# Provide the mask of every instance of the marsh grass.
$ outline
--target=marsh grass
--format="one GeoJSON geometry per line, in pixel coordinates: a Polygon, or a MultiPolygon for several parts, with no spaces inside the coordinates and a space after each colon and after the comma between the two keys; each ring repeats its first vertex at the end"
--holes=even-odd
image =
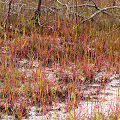
{"type": "MultiPolygon", "coordinates": [[[[8,115],[12,115],[16,118],[21,119],[24,117],[28,119],[29,117],[29,111],[34,105],[36,109],[36,115],[44,115],[51,111],[53,104],[57,105],[56,104],[64,102],[66,105],[66,111],[69,112],[68,120],[85,119],[102,120],[106,119],[106,116],[98,111],[94,113],[94,116],[90,118],[86,115],[82,116],[79,116],[79,112],[76,114],[75,110],[79,104],[79,101],[87,101],[91,100],[91,93],[87,96],[84,91],[87,85],[96,83],[105,86],[110,82],[111,73],[118,72],[119,75],[120,59],[120,37],[119,30],[112,32],[118,26],[119,20],[115,23],[108,19],[101,19],[104,16],[100,16],[100,21],[96,20],[87,22],[86,24],[81,24],[77,27],[75,20],[66,18],[66,15],[62,16],[62,17],[56,14],[49,16],[41,16],[41,22],[45,24],[47,20],[47,25],[53,26],[53,30],[49,29],[46,27],[36,27],[33,21],[27,21],[27,18],[25,16],[26,13],[21,15],[16,18],[16,16],[11,16],[9,23],[8,23],[5,31],[1,29],[0,36],[1,36],[0,41],[0,117],[2,117],[6,114],[8,120],[8,115]],[[96,76],[101,72],[103,72],[102,79],[96,80],[96,76]],[[49,73],[52,77],[48,79],[46,69],[48,68],[53,72],[49,73]],[[34,64],[35,61],[37,61],[38,65],[34,64]],[[12,25],[10,29],[9,27],[10,23],[12,25]],[[41,108],[38,111],[37,108],[41,108]],[[71,112],[73,109],[73,115],[71,112]],[[22,62],[20,65],[20,60],[22,62]]],[[[120,111],[119,110],[119,105],[116,105],[117,110],[108,115],[110,120],[118,119],[120,111]]],[[[102,8],[103,4],[103,0],[100,5],[102,8]]],[[[32,16],[34,14],[29,11],[32,16]]],[[[98,91],[104,88],[101,87],[98,91]]],[[[2,9],[4,13],[4,9],[2,8],[2,9]]],[[[0,20],[3,22],[3,19],[0,20]]],[[[96,92],[96,96],[98,95],[96,92]]]]}

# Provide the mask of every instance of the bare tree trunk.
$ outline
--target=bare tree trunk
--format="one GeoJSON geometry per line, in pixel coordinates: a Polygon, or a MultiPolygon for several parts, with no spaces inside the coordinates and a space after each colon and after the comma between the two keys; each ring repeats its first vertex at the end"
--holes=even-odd
{"type": "Polygon", "coordinates": [[[116,6],[116,2],[117,1],[113,0],[113,6],[116,6]]]}
{"type": "Polygon", "coordinates": [[[10,12],[11,8],[12,0],[10,0],[9,5],[8,14],[8,18],[10,16],[10,12]]]}
{"type": "Polygon", "coordinates": [[[41,1],[43,0],[39,0],[37,10],[35,12],[35,17],[36,23],[35,21],[36,25],[39,25],[39,20],[41,13],[41,1]]]}
{"type": "Polygon", "coordinates": [[[8,17],[10,17],[11,5],[13,0],[10,0],[8,6],[8,12],[6,17],[2,25],[4,29],[5,27],[6,29],[7,23],[8,22],[9,23],[10,22],[10,18],[8,17]]]}

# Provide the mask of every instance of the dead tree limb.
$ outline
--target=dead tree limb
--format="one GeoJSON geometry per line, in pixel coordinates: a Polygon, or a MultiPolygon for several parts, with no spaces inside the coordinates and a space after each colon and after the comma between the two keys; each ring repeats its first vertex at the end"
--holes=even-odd
{"type": "Polygon", "coordinates": [[[111,6],[113,7],[108,7],[101,9],[97,11],[89,17],[82,21],[80,22],[83,23],[91,19],[100,13],[107,10],[112,9],[120,9],[120,6],[111,6]]]}
{"type": "Polygon", "coordinates": [[[39,25],[39,21],[41,13],[41,4],[42,0],[39,0],[37,10],[35,12],[35,24],[38,25],[39,25]]]}
{"type": "Polygon", "coordinates": [[[11,9],[11,5],[13,0],[10,0],[8,6],[8,10],[7,15],[2,25],[3,28],[7,28],[6,27],[7,22],[9,22],[10,13],[11,9]]]}

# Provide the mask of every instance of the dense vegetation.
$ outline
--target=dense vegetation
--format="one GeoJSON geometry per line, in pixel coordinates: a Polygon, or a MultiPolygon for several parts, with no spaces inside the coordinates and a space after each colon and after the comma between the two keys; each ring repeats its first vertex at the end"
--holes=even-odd
{"type": "MultiPolygon", "coordinates": [[[[112,74],[116,73],[120,75],[119,71],[120,65],[120,4],[118,1],[110,0],[90,0],[86,1],[82,0],[74,1],[75,0],[67,1],[63,0],[59,1],[58,0],[52,1],[43,0],[39,9],[39,14],[36,15],[38,0],[20,0],[19,2],[15,0],[10,1],[4,0],[0,0],[0,20],[1,24],[0,29],[0,120],[5,115],[13,115],[17,119],[22,119],[24,116],[29,119],[29,112],[32,107],[40,108],[39,113],[37,110],[35,115],[42,115],[47,114],[47,112],[51,110],[53,105],[62,102],[66,103],[66,111],[75,110],[80,100],[86,101],[91,100],[90,96],[86,96],[82,90],[87,84],[92,84],[96,83],[104,86],[110,82],[110,78],[112,74]],[[102,79],[96,80],[96,76],[101,72],[103,72],[102,79]],[[47,74],[51,76],[48,80],[47,74]],[[46,69],[50,69],[49,73],[46,69]]],[[[115,113],[109,115],[109,119],[118,119],[119,117],[120,109],[119,111],[119,107],[116,111],[118,115],[114,114],[115,113]]],[[[90,119],[104,119],[104,115],[99,113],[98,113],[100,117],[96,118],[97,115],[90,119]]],[[[78,119],[79,117],[75,114],[68,119],[78,119]]],[[[88,118],[86,115],[83,119],[88,118]]],[[[96,93],[97,96],[100,93],[96,93]]]]}

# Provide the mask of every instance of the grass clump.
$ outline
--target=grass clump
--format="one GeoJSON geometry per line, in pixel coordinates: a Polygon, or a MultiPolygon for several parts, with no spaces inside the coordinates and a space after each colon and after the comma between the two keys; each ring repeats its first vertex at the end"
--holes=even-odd
{"type": "MultiPolygon", "coordinates": [[[[119,28],[119,21],[117,18],[115,24],[113,18],[107,19],[104,14],[100,14],[98,18],[93,18],[92,20],[85,23],[81,24],[81,18],[75,19],[75,17],[66,17],[66,13],[62,15],[54,13],[51,16],[50,12],[43,11],[41,14],[40,21],[41,24],[38,26],[35,25],[34,20],[29,20],[31,14],[34,16],[34,11],[29,10],[23,13],[14,16],[10,16],[5,28],[0,27],[0,119],[6,114],[7,117],[13,115],[17,119],[28,118],[30,117],[29,113],[32,107],[35,106],[37,115],[45,115],[49,112],[53,110],[53,106],[64,103],[65,107],[66,113],[69,113],[68,119],[85,119],[102,120],[106,119],[106,115],[100,112],[94,113],[94,116],[89,117],[86,115],[81,116],[80,111],[76,114],[76,110],[78,107],[80,102],[88,102],[96,100],[100,93],[111,80],[110,79],[115,72],[119,75],[120,51],[120,36],[118,26],[119,28]],[[95,84],[101,87],[97,88],[99,89],[89,87],[95,84]],[[37,110],[38,107],[41,110],[37,110]]],[[[112,120],[119,118],[119,109],[117,109],[116,112],[109,113],[108,118],[112,120]]],[[[87,12],[89,16],[90,14],[88,8],[85,8],[84,17],[86,18],[87,12]]],[[[97,5],[103,7],[105,1],[101,1],[101,3],[97,5]]],[[[4,22],[3,17],[1,20],[2,24],[4,22]]],[[[85,3],[82,1],[78,1],[78,3],[85,3]]],[[[5,6],[0,6],[4,13],[3,7],[5,6]]],[[[59,107],[58,110],[62,110],[59,107]]]]}

